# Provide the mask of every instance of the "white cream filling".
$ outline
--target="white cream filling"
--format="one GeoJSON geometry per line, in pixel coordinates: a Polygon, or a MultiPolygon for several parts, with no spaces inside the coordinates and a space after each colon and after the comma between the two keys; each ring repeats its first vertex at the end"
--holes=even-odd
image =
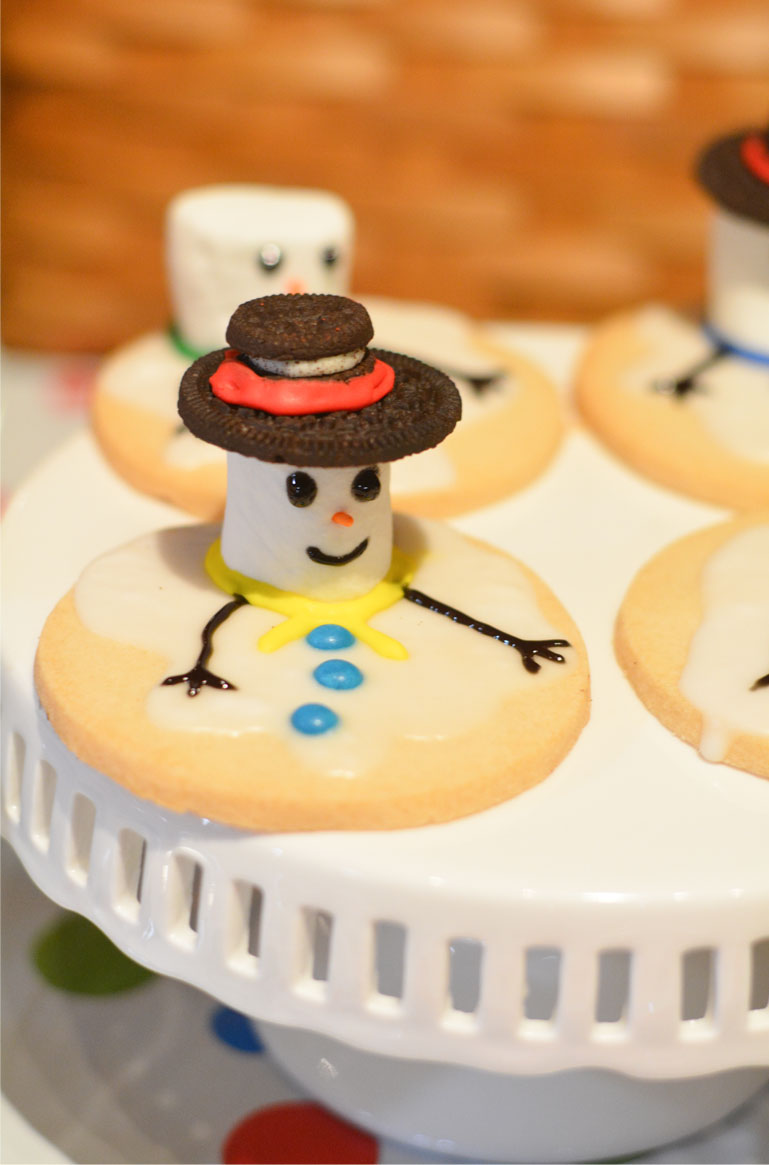
{"type": "MultiPolygon", "coordinates": [[[[698,389],[676,403],[696,415],[717,443],[736,455],[762,464],[769,463],[769,367],[737,358],[724,357],[697,376],[698,389]]],[[[624,389],[647,396],[656,381],[668,381],[687,372],[713,352],[713,348],[701,328],[664,307],[650,306],[639,311],[634,320],[646,352],[642,358],[625,368],[621,382],[624,389]]]]}
{"type": "MultiPolygon", "coordinates": [[[[257,639],[284,617],[255,607],[242,607],[216,631],[210,668],[237,685],[237,690],[217,691],[207,687],[191,700],[184,684],[154,688],[147,701],[148,717],[165,728],[229,734],[269,732],[283,739],[319,772],[350,779],[380,761],[393,741],[406,738],[426,740],[452,738],[494,717],[501,702],[531,684],[546,688],[550,680],[572,666],[575,652],[565,649],[566,665],[544,663],[538,675],[527,673],[516,650],[404,600],[370,618],[370,625],[400,640],[410,653],[407,661],[385,659],[360,641],[341,652],[317,651],[302,638],[269,655],[257,650],[257,639]],[[303,703],[324,703],[340,715],[339,727],[321,737],[305,737],[290,727],[291,712],[303,703]],[[344,692],[324,688],[313,677],[313,670],[326,659],[341,657],[356,665],[364,676],[361,686],[344,692]]],[[[168,675],[188,671],[200,648],[200,630],[228,598],[206,576],[202,564],[206,549],[219,531],[213,526],[195,526],[149,534],[94,561],[81,576],[74,595],[82,623],[98,634],[163,654],[168,675]]],[[[413,585],[467,613],[526,638],[555,638],[564,634],[542,616],[528,578],[512,559],[472,544],[448,527],[398,517],[395,542],[403,551],[427,550],[413,585]]]]}
{"type": "Polygon", "coordinates": [[[710,558],[703,572],[701,589],[703,606],[702,621],[692,640],[686,664],[680,680],[680,690],[703,714],[703,727],[700,750],[704,758],[713,761],[723,760],[734,737],[742,732],[766,737],[769,750],[769,688],[753,689],[753,684],[769,671],[769,528],[768,524],[750,528],[735,535],[710,558]]]}
{"type": "Polygon", "coordinates": [[[349,370],[361,362],[365,354],[364,348],[345,353],[312,359],[300,360],[287,360],[254,358],[255,363],[266,372],[280,375],[290,378],[296,378],[310,376],[321,376],[349,370]]]}

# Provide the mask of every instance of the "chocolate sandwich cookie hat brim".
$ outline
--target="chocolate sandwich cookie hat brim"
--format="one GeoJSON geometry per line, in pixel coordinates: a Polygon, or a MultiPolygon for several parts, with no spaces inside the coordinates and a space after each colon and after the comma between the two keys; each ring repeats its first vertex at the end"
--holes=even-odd
{"type": "Polygon", "coordinates": [[[696,174],[701,184],[720,206],[734,214],[754,222],[769,225],[769,130],[747,128],[718,139],[705,148],[697,159],[696,174]]]}
{"type": "Polygon", "coordinates": [[[214,351],[196,361],[183,376],[179,396],[179,412],[186,426],[194,435],[225,450],[271,462],[300,466],[342,467],[394,461],[437,445],[453,430],[461,415],[461,399],[453,382],[442,372],[413,358],[372,348],[369,354],[391,366],[395,375],[394,386],[380,399],[359,409],[297,415],[282,415],[224,401],[213,392],[210,380],[227,356],[227,350],[214,351]]]}

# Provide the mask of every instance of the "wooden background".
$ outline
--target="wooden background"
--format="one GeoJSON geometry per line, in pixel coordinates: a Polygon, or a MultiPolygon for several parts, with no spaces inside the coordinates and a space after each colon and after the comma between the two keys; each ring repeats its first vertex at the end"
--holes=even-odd
{"type": "Polygon", "coordinates": [[[179,189],[208,182],[247,181],[319,186],[337,191],[351,203],[358,223],[354,289],[449,302],[482,317],[591,320],[618,306],[650,297],[690,306],[702,297],[707,200],[690,179],[692,160],[701,143],[723,130],[765,122],[769,111],[769,4],[764,0],[263,0],[4,0],[4,334],[6,344],[42,349],[99,351],[163,321],[168,313],[163,270],[163,214],[166,201],[179,189]]]}

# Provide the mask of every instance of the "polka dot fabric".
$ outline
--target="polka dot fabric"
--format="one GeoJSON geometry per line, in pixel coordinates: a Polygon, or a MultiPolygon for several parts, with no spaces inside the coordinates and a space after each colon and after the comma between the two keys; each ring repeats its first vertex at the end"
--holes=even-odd
{"type": "Polygon", "coordinates": [[[374,1138],[334,1116],[314,1103],[301,1102],[276,1105],[251,1114],[232,1131],[224,1144],[222,1158],[223,1165],[284,1165],[307,1162],[337,1165],[367,1165],[378,1161],[378,1146],[374,1138]]]}

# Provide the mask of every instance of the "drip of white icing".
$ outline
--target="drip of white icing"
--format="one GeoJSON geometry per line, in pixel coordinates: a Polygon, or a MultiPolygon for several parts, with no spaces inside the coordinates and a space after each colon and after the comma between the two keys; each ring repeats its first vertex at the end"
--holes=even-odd
{"type": "MultiPolygon", "coordinates": [[[[748,460],[769,464],[769,367],[726,356],[697,376],[698,390],[692,391],[678,403],[698,416],[713,438],[723,447],[748,460]]],[[[623,381],[625,389],[647,395],[656,381],[665,382],[690,371],[697,363],[713,353],[713,346],[700,328],[666,308],[654,306],[640,310],[635,318],[641,340],[645,348],[645,355],[624,370],[623,381]]]]}
{"type": "Polygon", "coordinates": [[[680,680],[680,690],[703,715],[700,752],[707,760],[722,761],[734,737],[741,732],[765,736],[769,748],[769,687],[753,689],[755,682],[769,671],[769,528],[768,524],[749,528],[737,534],[711,556],[703,572],[701,589],[703,608],[702,620],[692,640],[686,664],[680,680]]]}
{"type": "Polygon", "coordinates": [[[343,468],[297,468],[229,453],[226,508],[222,532],[222,555],[229,568],[282,589],[328,601],[348,598],[369,592],[388,572],[392,555],[392,517],[389,492],[389,464],[378,466],[381,490],[376,499],[361,501],[354,496],[351,486],[361,467],[343,468]],[[286,481],[294,472],[309,475],[317,486],[317,494],[310,505],[295,507],[289,500],[286,481]],[[353,550],[367,539],[366,550],[348,564],[330,565],[313,561],[306,551],[314,546],[327,555],[344,556],[353,550]],[[353,521],[342,524],[332,520],[340,512],[353,521]]]}
{"type": "MultiPolygon", "coordinates": [[[[358,689],[336,692],[322,688],[312,672],[328,656],[299,639],[268,655],[257,650],[257,640],[283,617],[251,606],[241,608],[216,631],[210,667],[238,687],[223,693],[207,687],[190,700],[184,684],[154,688],[147,700],[148,717],[165,728],[230,734],[270,732],[289,743],[318,772],[353,778],[381,760],[392,741],[405,738],[435,740],[454,737],[496,716],[501,703],[532,684],[543,688],[574,666],[575,650],[565,649],[566,664],[543,663],[540,674],[528,674],[515,650],[404,600],[370,618],[371,625],[402,642],[410,653],[407,661],[386,659],[359,641],[344,651],[344,658],[357,665],[365,678],[358,689]],[[340,715],[340,727],[322,737],[307,738],[290,727],[290,715],[298,705],[314,702],[330,704],[340,715]]],[[[187,671],[195,659],[203,626],[228,599],[203,572],[203,555],[219,531],[213,526],[188,527],[149,534],[90,563],[75,587],[76,610],[87,628],[121,643],[129,643],[163,654],[169,675],[187,671]]],[[[425,553],[413,585],[471,615],[526,638],[561,637],[564,630],[544,619],[527,576],[510,558],[468,542],[449,527],[397,517],[396,544],[407,553],[425,553]]]]}

